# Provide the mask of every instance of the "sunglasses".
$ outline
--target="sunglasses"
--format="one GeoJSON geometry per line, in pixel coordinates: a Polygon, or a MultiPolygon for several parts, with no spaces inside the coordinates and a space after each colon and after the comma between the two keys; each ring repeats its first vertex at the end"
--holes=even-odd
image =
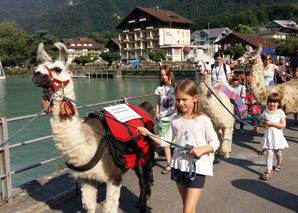
{"type": "Polygon", "coordinates": [[[271,60],[271,58],[266,58],[268,59],[263,59],[266,60],[271,60]]]}

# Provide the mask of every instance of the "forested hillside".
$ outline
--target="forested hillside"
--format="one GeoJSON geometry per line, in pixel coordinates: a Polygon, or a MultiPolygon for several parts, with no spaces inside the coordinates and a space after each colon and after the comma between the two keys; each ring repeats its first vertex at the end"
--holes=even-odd
{"type": "Polygon", "coordinates": [[[231,28],[239,24],[251,26],[262,26],[269,23],[272,19],[291,19],[298,22],[297,0],[225,0],[162,0],[127,0],[123,1],[115,0],[72,0],[73,5],[69,7],[69,0],[1,0],[0,11],[0,21],[5,19],[10,20],[15,19],[18,25],[32,35],[38,30],[47,30],[49,34],[57,36],[61,38],[85,36],[91,32],[112,31],[118,23],[132,11],[136,6],[147,7],[153,7],[157,5],[162,9],[173,11],[198,23],[192,27],[192,30],[207,28],[208,22],[210,27],[220,27],[227,26],[231,28]],[[291,5],[285,3],[297,3],[291,5]]]}

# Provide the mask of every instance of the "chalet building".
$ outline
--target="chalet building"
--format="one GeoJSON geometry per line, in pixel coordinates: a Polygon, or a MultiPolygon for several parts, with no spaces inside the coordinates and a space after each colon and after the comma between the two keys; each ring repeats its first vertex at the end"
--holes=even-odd
{"type": "Polygon", "coordinates": [[[280,32],[283,32],[293,36],[298,37],[298,27],[285,27],[281,29],[280,28],[280,32]]]}
{"type": "Polygon", "coordinates": [[[272,40],[285,40],[287,35],[289,34],[287,33],[285,33],[278,30],[268,29],[270,30],[266,29],[268,30],[260,31],[254,35],[258,35],[263,37],[264,38],[272,40]]]}
{"type": "Polygon", "coordinates": [[[289,20],[272,20],[270,24],[265,27],[268,29],[280,29],[286,27],[298,27],[297,23],[293,22],[295,21],[289,20]]]}
{"type": "Polygon", "coordinates": [[[122,61],[144,58],[149,60],[148,52],[152,51],[156,52],[162,48],[165,52],[167,61],[182,61],[184,58],[183,48],[190,45],[190,25],[195,23],[173,12],[165,10],[160,10],[157,6],[155,9],[139,7],[137,7],[115,28],[119,30],[119,45],[122,61]]]}
{"type": "Polygon", "coordinates": [[[232,32],[231,31],[228,27],[224,27],[222,28],[205,29],[194,31],[191,35],[191,44],[193,45],[202,46],[206,46],[210,45],[214,53],[218,51],[218,45],[213,43],[218,41],[232,32]]]}
{"type": "Polygon", "coordinates": [[[99,57],[100,52],[101,54],[101,49],[102,49],[101,45],[97,43],[90,39],[86,38],[81,38],[79,39],[62,39],[61,42],[65,44],[67,48],[68,52],[68,62],[71,63],[74,58],[82,56],[86,56],[86,55],[90,54],[93,56],[99,57]]]}
{"type": "MultiPolygon", "coordinates": [[[[229,47],[232,46],[240,46],[244,48],[246,48],[246,44],[250,46],[254,49],[258,48],[261,43],[263,50],[262,52],[266,52],[271,53],[269,54],[275,55],[275,49],[278,45],[274,43],[269,40],[258,35],[252,34],[231,33],[229,35],[216,42],[216,44],[220,44],[220,50],[223,51],[229,47]]],[[[274,55],[273,59],[274,61],[276,58],[274,55]]]]}
{"type": "Polygon", "coordinates": [[[264,49],[271,48],[271,49],[275,49],[277,46],[278,45],[266,39],[261,36],[253,34],[252,34],[231,33],[229,35],[223,38],[217,42],[216,43],[220,45],[220,50],[223,51],[229,47],[232,46],[240,46],[245,48],[246,45],[248,45],[252,47],[254,49],[258,48],[259,44],[261,44],[264,49]]]}
{"type": "Polygon", "coordinates": [[[105,48],[107,48],[109,52],[119,52],[119,39],[117,38],[111,38],[105,46],[105,48]]]}

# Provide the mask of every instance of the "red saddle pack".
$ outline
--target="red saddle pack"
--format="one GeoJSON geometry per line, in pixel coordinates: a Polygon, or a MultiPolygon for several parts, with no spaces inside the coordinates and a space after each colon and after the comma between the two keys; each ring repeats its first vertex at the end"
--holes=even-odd
{"type": "Polygon", "coordinates": [[[150,116],[146,112],[140,108],[136,106],[127,104],[129,107],[142,117],[138,118],[122,123],[115,119],[115,118],[111,113],[106,110],[104,111],[107,116],[103,119],[103,122],[107,132],[108,146],[110,154],[112,155],[115,163],[118,167],[128,169],[137,167],[141,165],[146,162],[154,156],[154,151],[156,148],[153,141],[148,137],[143,136],[139,134],[135,127],[145,127],[153,133],[154,122],[150,116]]]}

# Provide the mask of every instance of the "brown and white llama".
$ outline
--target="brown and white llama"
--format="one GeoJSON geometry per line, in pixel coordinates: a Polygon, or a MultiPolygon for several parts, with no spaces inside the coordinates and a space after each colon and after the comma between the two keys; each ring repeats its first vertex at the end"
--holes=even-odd
{"type": "Polygon", "coordinates": [[[253,52],[253,49],[247,45],[247,51],[244,56],[244,62],[242,58],[244,65],[250,70],[251,80],[250,87],[251,85],[251,91],[257,103],[261,110],[265,110],[267,106],[267,98],[269,94],[275,92],[280,94],[283,106],[283,110],[287,115],[292,114],[298,112],[298,98],[297,94],[298,90],[298,79],[292,80],[288,82],[271,86],[266,86],[264,79],[264,68],[260,53],[262,49],[261,45],[256,52],[253,52]]]}
{"type": "MultiPolygon", "coordinates": [[[[211,87],[211,71],[210,73],[211,68],[210,64],[206,65],[204,61],[199,61],[198,68],[196,72],[196,82],[199,94],[201,109],[211,119],[213,126],[217,133],[220,141],[220,146],[219,150],[220,154],[224,156],[224,158],[228,158],[231,151],[232,140],[233,134],[233,128],[235,120],[234,118],[227,110],[234,114],[234,106],[231,102],[227,95],[222,92],[218,90],[214,90],[215,94],[220,100],[227,108],[227,109],[219,102],[215,96],[209,92],[209,90],[204,83],[205,82],[210,89],[211,87]]],[[[220,82],[215,85],[220,85],[232,90],[232,89],[227,82],[220,82]]],[[[205,57],[204,60],[212,61],[212,58],[209,57],[209,59],[205,57]]]]}
{"type": "MultiPolygon", "coordinates": [[[[57,149],[62,153],[67,164],[72,165],[77,168],[87,164],[95,154],[98,147],[100,147],[100,152],[102,156],[98,163],[92,168],[86,171],[79,171],[70,167],[70,172],[77,181],[81,182],[82,203],[87,212],[93,213],[96,211],[97,195],[97,186],[98,182],[105,182],[107,187],[105,205],[104,203],[103,212],[110,213],[118,212],[120,189],[122,185],[123,176],[127,169],[121,169],[115,165],[113,158],[110,154],[107,146],[101,144],[106,142],[105,136],[106,132],[99,119],[87,119],[86,122],[82,122],[75,107],[74,110],[74,116],[62,117],[60,106],[64,96],[74,100],[75,98],[74,86],[71,78],[67,71],[67,50],[64,44],[60,43],[54,43],[60,52],[59,58],[54,60],[45,52],[43,43],[39,45],[37,55],[43,62],[34,72],[33,81],[35,85],[47,89],[53,85],[57,88],[57,92],[53,95],[53,102],[51,124],[53,135],[57,149]]],[[[153,183],[152,159],[142,165],[134,169],[139,179],[140,191],[140,195],[138,205],[140,212],[146,212],[147,199],[151,196],[151,187],[153,183]]],[[[145,103],[145,107],[150,111],[152,116],[154,115],[153,106],[145,103]]]]}

